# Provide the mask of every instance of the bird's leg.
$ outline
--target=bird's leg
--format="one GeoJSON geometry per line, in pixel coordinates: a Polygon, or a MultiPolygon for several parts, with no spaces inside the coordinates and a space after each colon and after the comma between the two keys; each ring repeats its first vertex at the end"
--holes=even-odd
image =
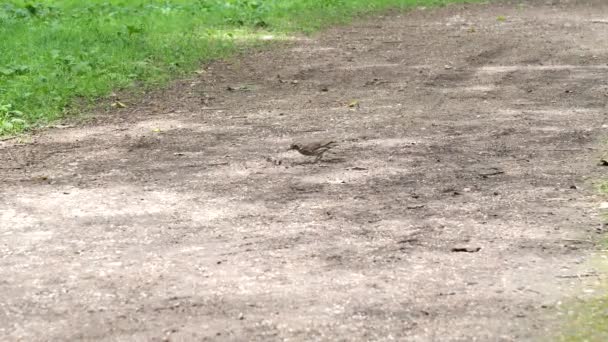
{"type": "Polygon", "coordinates": [[[320,152],[315,159],[314,163],[315,161],[315,163],[321,160],[325,152],[328,152],[325,150],[321,152],[320,152]]]}

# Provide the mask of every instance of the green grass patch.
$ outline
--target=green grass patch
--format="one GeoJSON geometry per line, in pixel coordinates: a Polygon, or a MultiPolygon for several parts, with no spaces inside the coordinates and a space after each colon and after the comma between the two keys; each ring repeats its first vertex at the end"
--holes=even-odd
{"type": "MultiPolygon", "coordinates": [[[[577,303],[567,304],[564,310],[567,318],[564,327],[560,341],[567,342],[582,342],[587,341],[591,342],[600,341],[608,341],[608,284],[604,282],[594,289],[598,295],[592,298],[577,303]]],[[[608,254],[604,252],[604,258],[598,261],[599,267],[595,267],[603,274],[608,273],[608,260],[606,258],[608,254]]],[[[608,249],[608,241],[605,241],[604,246],[608,249]]]]}
{"type": "Polygon", "coordinates": [[[581,342],[585,341],[594,342],[608,341],[608,322],[606,317],[608,308],[608,297],[586,301],[580,308],[574,307],[570,318],[572,327],[568,328],[566,335],[560,340],[566,342],[581,342]]]}
{"type": "Polygon", "coordinates": [[[471,2],[475,0],[89,0],[5,0],[0,3],[0,111],[0,135],[17,133],[30,128],[43,125],[66,115],[70,105],[88,103],[108,95],[111,91],[129,88],[158,86],[195,69],[203,62],[224,57],[250,44],[259,44],[262,36],[284,37],[293,32],[313,32],[331,24],[344,23],[357,15],[390,8],[405,8],[418,5],[436,6],[454,2],[471,2]]]}
{"type": "MultiPolygon", "coordinates": [[[[565,305],[564,312],[567,318],[562,334],[559,340],[565,342],[583,342],[608,341],[608,284],[605,279],[594,288],[598,295],[584,301],[565,305]]],[[[599,245],[600,252],[596,258],[592,261],[594,267],[599,273],[604,275],[608,274],[608,242],[608,238],[604,238],[599,245]]],[[[604,195],[608,195],[608,181],[601,181],[597,186],[598,191],[604,195]]],[[[604,222],[608,222],[607,212],[603,216],[604,222]]]]}

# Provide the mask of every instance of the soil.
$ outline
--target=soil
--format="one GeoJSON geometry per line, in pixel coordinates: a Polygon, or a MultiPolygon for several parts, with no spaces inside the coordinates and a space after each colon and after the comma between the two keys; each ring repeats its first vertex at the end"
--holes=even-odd
{"type": "Polygon", "coordinates": [[[98,112],[94,121],[74,127],[52,128],[31,137],[27,143],[12,139],[0,143],[0,340],[223,341],[319,340],[324,341],[524,341],[550,336],[559,328],[560,304],[579,295],[587,280],[598,276],[586,261],[601,228],[592,181],[606,170],[597,163],[605,127],[608,93],[608,4],[603,1],[519,1],[394,12],[331,29],[311,38],[297,37],[274,48],[207,65],[197,75],[140,97],[120,98],[128,107],[98,112]],[[313,139],[333,139],[339,143],[319,161],[287,150],[291,143],[313,139]]]}

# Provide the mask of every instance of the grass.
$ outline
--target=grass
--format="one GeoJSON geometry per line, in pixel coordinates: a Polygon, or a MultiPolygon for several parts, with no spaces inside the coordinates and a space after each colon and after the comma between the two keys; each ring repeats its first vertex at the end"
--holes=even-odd
{"type": "MultiPolygon", "coordinates": [[[[566,323],[559,341],[568,342],[583,342],[608,341],[608,284],[604,278],[604,281],[599,283],[594,290],[599,295],[581,302],[567,305],[565,310],[567,315],[566,323]]],[[[608,252],[608,238],[604,238],[604,241],[600,245],[601,252],[595,260],[593,260],[595,268],[602,274],[608,274],[608,252]]],[[[608,181],[602,181],[598,186],[599,192],[604,195],[608,195],[608,181]]],[[[608,222],[608,217],[603,219],[608,222]]]]}
{"type": "MultiPolygon", "coordinates": [[[[595,289],[600,295],[582,302],[568,305],[566,311],[567,317],[565,326],[560,341],[567,342],[583,342],[608,341],[608,284],[603,283],[595,289]]],[[[608,270],[608,262],[604,258],[601,262],[602,266],[600,269],[604,275],[608,270]]],[[[608,247],[608,243],[604,244],[608,247]]]]}
{"type": "Polygon", "coordinates": [[[475,0],[89,0],[4,0],[0,5],[0,36],[3,40],[0,49],[0,135],[13,134],[44,125],[82,109],[82,104],[86,104],[108,95],[111,91],[136,87],[160,87],[169,80],[193,71],[203,62],[227,56],[236,50],[260,42],[261,35],[284,36],[294,32],[310,33],[335,23],[344,23],[355,16],[389,8],[405,8],[418,5],[436,6],[454,2],[471,2],[475,0]]]}

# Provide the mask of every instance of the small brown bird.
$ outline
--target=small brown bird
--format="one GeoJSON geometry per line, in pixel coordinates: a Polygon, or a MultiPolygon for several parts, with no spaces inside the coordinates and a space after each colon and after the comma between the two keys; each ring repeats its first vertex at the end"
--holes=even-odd
{"type": "Polygon", "coordinates": [[[295,143],[291,144],[288,150],[297,150],[300,154],[308,156],[316,156],[314,162],[318,162],[322,158],[324,153],[338,144],[334,141],[328,140],[322,140],[318,141],[313,141],[305,143],[295,143]]]}

